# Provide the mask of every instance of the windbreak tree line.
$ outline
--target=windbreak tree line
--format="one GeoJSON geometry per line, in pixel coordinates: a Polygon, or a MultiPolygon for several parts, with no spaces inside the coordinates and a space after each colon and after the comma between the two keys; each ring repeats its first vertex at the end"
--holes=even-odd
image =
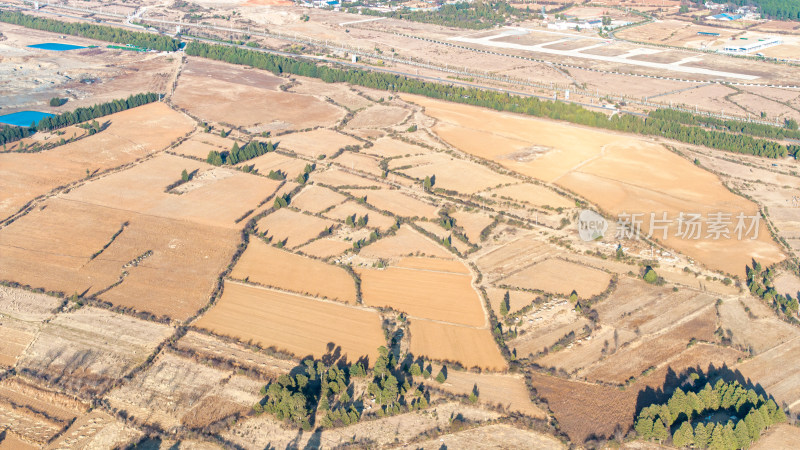
{"type": "Polygon", "coordinates": [[[144,48],[163,51],[176,51],[179,46],[179,41],[168,36],[151,33],[127,30],[121,28],[76,22],[66,22],[27,15],[14,11],[0,11],[0,21],[35,29],[83,37],[98,40],[123,44],[128,44],[144,48]]]}
{"type": "Polygon", "coordinates": [[[190,42],[185,48],[186,54],[264,69],[276,74],[287,73],[320,79],[327,82],[344,82],[376,89],[417,94],[432,98],[540,117],[544,117],[584,125],[612,130],[664,137],[695,145],[705,146],[740,153],[775,158],[798,154],[800,146],[782,144],[745,135],[733,135],[726,131],[708,130],[696,125],[686,125],[657,116],[644,118],[631,115],[615,115],[609,118],[605,113],[590,111],[576,104],[541,100],[533,97],[522,97],[500,92],[429,82],[394,74],[328,66],[308,61],[241,48],[196,42],[190,42]]]}
{"type": "Polygon", "coordinates": [[[800,19],[800,3],[796,0],[713,0],[715,3],[732,4],[739,6],[750,5],[754,5],[758,7],[760,13],[764,16],[770,18],[784,20],[796,20],[800,19]]]}
{"type": "Polygon", "coordinates": [[[209,152],[206,161],[210,164],[217,166],[225,164],[234,165],[240,162],[246,161],[270,152],[274,151],[275,147],[272,143],[265,143],[257,141],[251,141],[243,147],[239,147],[238,143],[234,143],[230,151],[217,152],[213,150],[209,152]]]}
{"type": "Polygon", "coordinates": [[[443,5],[436,11],[413,11],[405,9],[388,12],[381,12],[366,8],[359,11],[355,8],[349,8],[355,12],[370,15],[394,18],[439,25],[470,29],[487,29],[503,23],[510,19],[523,20],[531,16],[529,11],[516,8],[504,1],[488,1],[484,2],[463,2],[443,5]]]}
{"type": "Polygon", "coordinates": [[[27,137],[31,135],[34,130],[28,127],[23,127],[4,125],[0,129],[0,145],[4,145],[7,143],[13,142],[27,137]]]}
{"type": "Polygon", "coordinates": [[[40,120],[35,126],[35,130],[46,131],[60,128],[84,122],[154,102],[160,100],[160,95],[155,93],[141,93],[129,96],[127,99],[119,99],[89,107],[82,107],[70,112],[66,112],[52,117],[47,117],[40,120]]]}
{"type": "Polygon", "coordinates": [[[773,139],[784,139],[789,138],[796,139],[800,139],[800,133],[797,122],[792,119],[786,120],[783,127],[774,126],[756,123],[733,120],[725,120],[679,111],[668,109],[658,109],[649,113],[649,117],[659,119],[676,122],[687,125],[692,125],[761,137],[773,139]]]}
{"type": "Polygon", "coordinates": [[[634,428],[640,438],[647,440],[667,441],[671,437],[673,445],[680,447],[727,449],[733,450],[747,448],[760,437],[769,426],[787,421],[785,413],[772,399],[766,399],[754,390],[745,388],[736,381],[726,383],[720,379],[714,384],[708,382],[701,389],[684,391],[678,387],[666,403],[649,405],[641,410],[635,422],[634,428]]]}

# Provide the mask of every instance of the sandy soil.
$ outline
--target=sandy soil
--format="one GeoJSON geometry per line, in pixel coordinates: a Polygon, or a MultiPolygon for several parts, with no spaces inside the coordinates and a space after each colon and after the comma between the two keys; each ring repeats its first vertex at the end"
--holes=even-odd
{"type": "Polygon", "coordinates": [[[311,355],[319,357],[336,348],[352,362],[366,355],[373,361],[377,354],[377,348],[385,343],[378,313],[369,310],[321,301],[262,288],[247,286],[227,281],[223,295],[214,307],[196,322],[196,326],[207,329],[217,334],[226,335],[245,341],[251,340],[263,346],[289,351],[299,357],[311,355]],[[352,330],[360,330],[356,335],[352,330]]]}
{"type": "Polygon", "coordinates": [[[339,267],[293,254],[276,248],[258,239],[252,239],[247,249],[241,257],[231,274],[232,278],[245,279],[260,284],[307,295],[343,301],[349,303],[356,303],[356,288],[352,277],[345,271],[339,267]]]}

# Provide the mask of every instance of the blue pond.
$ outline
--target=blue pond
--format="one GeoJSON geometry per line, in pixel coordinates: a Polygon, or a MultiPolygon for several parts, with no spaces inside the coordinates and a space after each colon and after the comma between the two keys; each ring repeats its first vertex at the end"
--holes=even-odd
{"type": "Polygon", "coordinates": [[[55,115],[47,113],[34,111],[20,111],[12,114],[0,115],[0,124],[4,124],[25,127],[30,126],[33,122],[37,122],[46,117],[52,117],[55,115]]]}
{"type": "Polygon", "coordinates": [[[46,50],[61,51],[80,49],[86,48],[86,47],[68,44],[58,43],[44,43],[40,44],[28,45],[28,47],[46,50]]]}

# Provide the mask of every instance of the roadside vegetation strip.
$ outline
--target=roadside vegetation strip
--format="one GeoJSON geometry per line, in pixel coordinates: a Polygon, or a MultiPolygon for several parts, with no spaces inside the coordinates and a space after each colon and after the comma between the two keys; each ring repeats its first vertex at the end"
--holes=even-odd
{"type": "Polygon", "coordinates": [[[775,158],[799,154],[799,145],[784,145],[769,140],[736,135],[721,131],[707,130],[699,126],[684,126],[677,122],[656,117],[643,118],[630,115],[615,115],[610,117],[603,113],[590,111],[578,105],[551,101],[545,101],[532,97],[524,97],[470,87],[463,87],[429,82],[395,74],[374,72],[357,69],[348,69],[242,48],[196,42],[188,43],[185,50],[188,55],[201,57],[268,70],[276,74],[287,73],[321,79],[326,82],[344,82],[377,89],[423,95],[427,97],[534,116],[543,117],[600,128],[646,135],[659,136],[695,145],[700,145],[733,152],[775,158]]]}
{"type": "Polygon", "coordinates": [[[3,22],[40,30],[72,35],[98,40],[162,51],[176,51],[179,47],[179,41],[170,37],[146,32],[132,31],[116,27],[74,22],[66,22],[27,15],[20,12],[10,11],[0,11],[0,22],[3,22]]]}

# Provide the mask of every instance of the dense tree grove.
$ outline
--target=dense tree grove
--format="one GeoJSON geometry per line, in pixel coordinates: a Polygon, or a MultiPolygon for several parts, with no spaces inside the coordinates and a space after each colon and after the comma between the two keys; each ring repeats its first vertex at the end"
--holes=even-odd
{"type": "Polygon", "coordinates": [[[269,152],[273,152],[275,148],[272,143],[265,143],[253,140],[240,149],[238,143],[234,143],[230,151],[217,152],[213,150],[209,152],[206,161],[210,164],[217,166],[225,164],[234,165],[240,162],[246,161],[269,152]]]}
{"type": "Polygon", "coordinates": [[[786,121],[784,127],[780,127],[755,123],[732,120],[724,120],[668,109],[659,109],[649,113],[649,117],[663,120],[676,122],[687,125],[695,125],[707,128],[715,129],[773,139],[783,139],[787,138],[800,139],[800,132],[795,121],[791,120],[786,121]]]}
{"type": "Polygon", "coordinates": [[[784,314],[790,320],[796,322],[798,311],[800,304],[798,300],[800,297],[800,292],[797,293],[797,298],[794,298],[788,293],[784,295],[777,292],[773,282],[775,275],[775,271],[771,268],[763,270],[759,262],[754,262],[752,267],[746,267],[747,281],[747,285],[751,293],[767,302],[773,309],[784,314]]]}
{"type": "Polygon", "coordinates": [[[52,117],[47,117],[40,120],[36,126],[36,130],[51,130],[84,122],[139,106],[154,102],[159,100],[160,95],[153,93],[144,93],[140,94],[132,95],[126,99],[120,99],[88,107],[82,107],[70,112],[66,112],[52,117]]]}
{"type": "Polygon", "coordinates": [[[253,409],[257,414],[265,412],[302,429],[310,430],[317,417],[322,428],[350,425],[357,422],[368,412],[379,417],[429,407],[429,394],[422,382],[415,382],[414,377],[430,378],[430,370],[421,371],[419,362],[402,367],[383,345],[379,349],[379,356],[371,370],[360,362],[348,365],[325,364],[320,360],[307,359],[289,375],[282,375],[274,382],[262,388],[263,399],[254,405],[253,409]],[[354,379],[361,378],[368,382],[367,392],[356,397],[354,379]]]}
{"type": "Polygon", "coordinates": [[[77,22],[65,22],[28,15],[12,11],[0,11],[0,21],[40,30],[79,36],[92,39],[123,44],[128,44],[143,48],[164,51],[176,51],[179,46],[179,41],[168,36],[145,32],[132,31],[122,28],[77,22]]]}
{"type": "Polygon", "coordinates": [[[34,128],[13,126],[7,125],[3,125],[0,129],[0,145],[4,145],[7,143],[13,142],[27,137],[31,135],[35,130],[34,128]]]}
{"type": "Polygon", "coordinates": [[[738,6],[751,5],[757,6],[762,16],[769,18],[783,20],[800,20],[800,3],[796,0],[711,0],[716,3],[729,4],[733,4],[738,6]]]}
{"type": "MultiPolygon", "coordinates": [[[[361,14],[380,16],[461,28],[472,29],[486,29],[505,23],[509,20],[525,20],[531,16],[530,11],[516,8],[504,1],[487,1],[483,2],[463,2],[442,5],[437,11],[413,11],[406,9],[388,12],[377,11],[367,8],[359,10],[361,14]]],[[[356,8],[349,8],[355,13],[360,13],[356,8]]]]}
{"type": "Polygon", "coordinates": [[[240,48],[196,42],[190,42],[186,47],[187,54],[268,70],[276,74],[287,73],[321,79],[327,82],[344,82],[376,89],[417,94],[428,97],[534,116],[566,121],[578,124],[626,132],[666,137],[691,144],[700,145],[740,153],[776,158],[800,152],[800,146],[787,146],[768,140],[733,134],[724,131],[708,130],[698,126],[687,126],[675,121],[656,117],[643,118],[627,114],[610,117],[603,113],[590,111],[576,104],[543,100],[532,97],[522,97],[494,91],[435,83],[393,74],[328,66],[308,61],[240,48]]]}
{"type": "Polygon", "coordinates": [[[786,422],[786,415],[773,400],[765,398],[752,389],[747,389],[735,381],[727,383],[720,379],[715,384],[707,383],[701,389],[684,391],[678,387],[666,403],[649,405],[641,410],[635,422],[634,428],[640,438],[648,440],[667,441],[671,436],[673,445],[680,447],[710,448],[723,450],[727,449],[734,450],[748,447],[760,437],[761,433],[773,424],[786,422]]]}

